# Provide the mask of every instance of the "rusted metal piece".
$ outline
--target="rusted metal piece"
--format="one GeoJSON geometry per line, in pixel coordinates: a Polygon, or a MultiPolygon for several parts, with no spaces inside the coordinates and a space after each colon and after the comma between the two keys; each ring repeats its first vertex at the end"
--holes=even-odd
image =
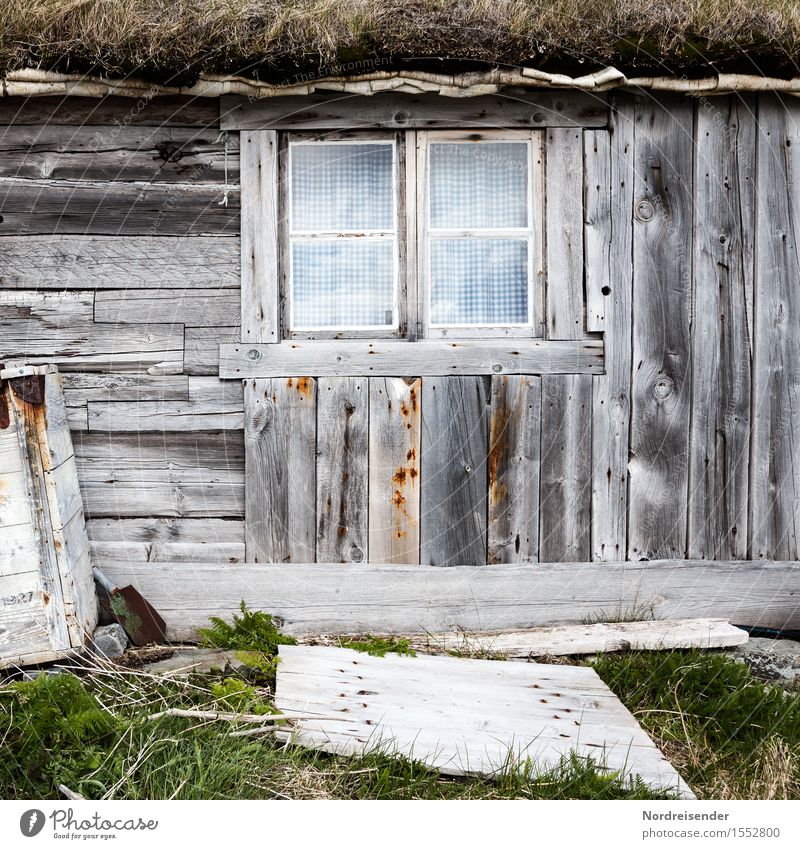
{"type": "Polygon", "coordinates": [[[8,382],[17,397],[23,401],[37,406],[43,404],[45,396],[43,375],[28,375],[15,378],[10,378],[8,382]]]}
{"type": "MultiPolygon", "coordinates": [[[[10,423],[10,412],[5,390],[6,388],[6,382],[4,379],[0,379],[0,429],[5,429],[9,427],[10,423]]],[[[0,362],[0,371],[4,369],[4,364],[0,362]]]]}

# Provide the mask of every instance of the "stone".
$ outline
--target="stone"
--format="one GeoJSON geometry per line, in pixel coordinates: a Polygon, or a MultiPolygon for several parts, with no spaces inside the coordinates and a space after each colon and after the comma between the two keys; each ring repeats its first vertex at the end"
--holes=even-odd
{"type": "Polygon", "coordinates": [[[146,672],[153,674],[179,677],[193,673],[212,672],[216,670],[236,669],[246,665],[235,656],[233,651],[218,649],[206,649],[190,647],[182,647],[177,649],[171,657],[147,664],[143,667],[146,672]]]}
{"type": "Polygon", "coordinates": [[[763,680],[789,685],[800,683],[800,642],[794,640],[759,637],[751,637],[747,643],[730,652],[730,656],[745,663],[753,675],[763,680]]]}
{"type": "Polygon", "coordinates": [[[111,659],[119,657],[124,653],[128,645],[128,641],[127,636],[123,628],[117,623],[107,625],[103,625],[95,629],[90,648],[93,652],[111,659]]]}

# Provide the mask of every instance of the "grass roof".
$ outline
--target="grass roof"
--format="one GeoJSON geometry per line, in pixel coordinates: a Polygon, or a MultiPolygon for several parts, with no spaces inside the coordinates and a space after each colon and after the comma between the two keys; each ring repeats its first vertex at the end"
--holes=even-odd
{"type": "Polygon", "coordinates": [[[341,75],[379,69],[473,70],[492,65],[524,66],[580,75],[609,64],[625,72],[700,76],[712,71],[797,76],[800,56],[800,0],[609,0],[328,0],[19,0],[4,0],[0,5],[0,73],[29,67],[123,77],[132,75],[171,85],[191,85],[201,73],[238,74],[277,83],[291,81],[296,74],[341,75]]]}

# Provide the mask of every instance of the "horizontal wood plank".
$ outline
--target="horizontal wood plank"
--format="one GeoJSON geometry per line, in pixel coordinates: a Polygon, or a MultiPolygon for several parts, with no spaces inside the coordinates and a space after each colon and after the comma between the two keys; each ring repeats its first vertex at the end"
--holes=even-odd
{"type": "Polygon", "coordinates": [[[182,324],[188,327],[226,326],[238,324],[240,317],[240,294],[234,289],[189,289],[153,288],[98,291],[95,296],[95,322],[102,323],[135,324],[168,323],[182,324]]]}
{"type": "Polygon", "coordinates": [[[88,427],[90,431],[125,432],[175,432],[225,430],[241,430],[243,426],[243,402],[228,404],[222,400],[202,402],[186,401],[160,401],[133,401],[89,402],[88,407],[88,427]]]}
{"type": "Polygon", "coordinates": [[[514,96],[492,95],[463,98],[448,98],[433,94],[386,93],[360,97],[341,93],[319,93],[306,96],[283,96],[259,101],[247,98],[225,97],[221,99],[221,126],[223,130],[290,129],[349,129],[354,128],[422,129],[471,128],[482,129],[504,127],[528,129],[549,126],[606,126],[609,113],[603,95],[575,92],[569,93],[538,91],[521,93],[514,96]]]}
{"type": "Polygon", "coordinates": [[[261,345],[222,344],[220,351],[219,373],[222,378],[266,377],[306,374],[317,376],[434,376],[476,374],[603,373],[603,342],[597,338],[559,341],[511,341],[477,340],[473,343],[427,341],[423,342],[295,341],[261,345]]]}
{"type": "Polygon", "coordinates": [[[240,335],[239,327],[219,327],[196,328],[186,327],[184,334],[184,372],[190,375],[205,376],[216,376],[219,372],[221,346],[231,345],[239,341],[240,335]]]}
{"type": "Polygon", "coordinates": [[[405,633],[443,632],[460,628],[470,631],[501,630],[580,621],[590,617],[603,621],[624,618],[726,618],[734,624],[782,629],[800,629],[800,614],[796,601],[800,588],[800,566],[796,562],[663,560],[650,562],[558,564],[517,564],[441,567],[423,565],[333,564],[219,564],[161,564],[159,568],[130,566],[114,568],[110,576],[119,584],[133,583],[164,616],[171,640],[191,639],[212,615],[230,617],[244,600],[249,607],[279,615],[287,632],[296,634],[405,633]]]}
{"type": "MultiPolygon", "coordinates": [[[[65,400],[68,408],[84,407],[88,402],[133,401],[150,401],[187,400],[189,396],[189,378],[184,375],[155,375],[136,373],[127,374],[123,373],[114,374],[86,372],[62,372],[65,400]]],[[[219,385],[232,385],[228,383],[219,385]]]]}

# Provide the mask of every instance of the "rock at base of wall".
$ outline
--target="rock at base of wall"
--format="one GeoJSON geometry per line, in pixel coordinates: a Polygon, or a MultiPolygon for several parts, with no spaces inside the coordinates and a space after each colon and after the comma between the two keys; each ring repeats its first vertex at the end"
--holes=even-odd
{"type": "Polygon", "coordinates": [[[128,645],[128,641],[127,636],[123,628],[119,624],[115,623],[98,627],[94,632],[91,644],[89,648],[93,653],[98,654],[110,659],[120,657],[125,651],[128,645]]]}

